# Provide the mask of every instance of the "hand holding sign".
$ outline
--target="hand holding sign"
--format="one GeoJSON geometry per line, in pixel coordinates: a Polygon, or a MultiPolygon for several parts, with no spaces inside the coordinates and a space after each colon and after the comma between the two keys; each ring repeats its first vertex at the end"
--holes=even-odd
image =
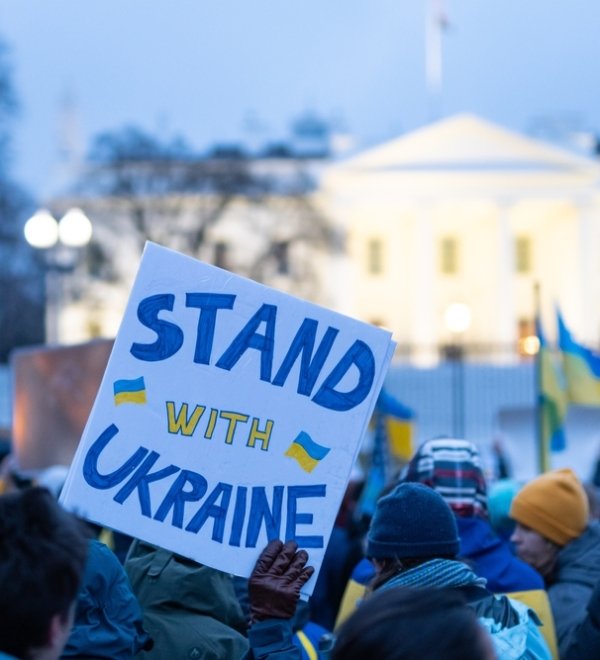
{"type": "Polygon", "coordinates": [[[295,612],[301,589],[314,572],[314,568],[310,566],[305,566],[309,556],[305,550],[298,550],[297,542],[289,541],[284,544],[279,540],[272,540],[262,552],[250,577],[248,587],[250,602],[250,617],[251,623],[272,618],[287,619],[292,618],[295,612]]]}

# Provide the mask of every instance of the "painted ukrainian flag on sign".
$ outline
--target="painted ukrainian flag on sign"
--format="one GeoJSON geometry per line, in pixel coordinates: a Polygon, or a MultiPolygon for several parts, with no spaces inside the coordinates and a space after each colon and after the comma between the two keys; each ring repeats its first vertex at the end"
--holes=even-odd
{"type": "Polygon", "coordinates": [[[118,405],[125,403],[145,404],[147,402],[145,385],[143,376],[135,379],[121,379],[114,382],[113,387],[115,404],[118,405]]]}
{"type": "Polygon", "coordinates": [[[559,347],[562,353],[564,369],[570,401],[575,404],[590,406],[600,406],[600,355],[575,341],[565,324],[561,314],[557,310],[557,318],[559,334],[559,347]]]}
{"type": "Polygon", "coordinates": [[[311,472],[325,456],[329,453],[330,449],[314,442],[306,432],[301,431],[298,436],[293,442],[285,453],[285,456],[293,458],[297,461],[301,468],[307,472],[311,472]]]}

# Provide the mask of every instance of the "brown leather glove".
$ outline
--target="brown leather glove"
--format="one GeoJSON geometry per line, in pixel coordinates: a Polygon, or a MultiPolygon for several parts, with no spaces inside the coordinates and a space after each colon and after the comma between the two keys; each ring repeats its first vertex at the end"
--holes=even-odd
{"type": "Polygon", "coordinates": [[[279,540],[273,540],[268,544],[259,557],[249,580],[248,586],[250,605],[250,624],[270,618],[289,619],[294,615],[301,588],[307,582],[314,572],[314,568],[310,566],[305,566],[308,559],[308,553],[304,550],[299,550],[296,541],[289,541],[284,544],[279,540]]]}

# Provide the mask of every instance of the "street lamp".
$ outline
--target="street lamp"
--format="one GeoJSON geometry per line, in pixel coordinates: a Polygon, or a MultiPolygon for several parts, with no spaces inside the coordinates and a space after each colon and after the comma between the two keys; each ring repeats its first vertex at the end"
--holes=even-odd
{"type": "Polygon", "coordinates": [[[449,305],[445,313],[445,321],[447,329],[451,332],[454,337],[458,336],[460,337],[470,327],[471,321],[471,311],[468,305],[461,303],[454,303],[449,305]]]}
{"type": "Polygon", "coordinates": [[[461,303],[453,303],[445,310],[445,324],[452,337],[452,342],[447,353],[447,357],[452,363],[452,396],[453,418],[453,435],[457,438],[464,438],[465,430],[465,389],[464,366],[464,349],[461,338],[471,325],[471,311],[468,305],[461,303]]]}
{"type": "Polygon", "coordinates": [[[24,225],[25,240],[33,247],[42,251],[44,256],[43,262],[45,274],[45,331],[46,343],[58,343],[60,339],[59,324],[59,314],[63,296],[62,285],[62,276],[73,271],[77,263],[78,251],[89,243],[92,235],[92,224],[80,208],[71,208],[58,222],[47,209],[39,209],[24,225]]]}

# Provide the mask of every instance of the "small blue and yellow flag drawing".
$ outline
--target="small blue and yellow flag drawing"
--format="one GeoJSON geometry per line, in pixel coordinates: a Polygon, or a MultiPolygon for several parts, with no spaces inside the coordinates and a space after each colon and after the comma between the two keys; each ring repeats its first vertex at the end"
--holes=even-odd
{"type": "Polygon", "coordinates": [[[307,472],[311,472],[325,456],[329,453],[330,449],[319,444],[313,441],[309,435],[302,430],[297,437],[292,443],[285,453],[285,456],[291,457],[295,459],[303,470],[307,472]]]}
{"type": "Polygon", "coordinates": [[[143,376],[135,379],[121,379],[114,382],[113,387],[115,404],[118,405],[124,403],[144,404],[147,402],[145,385],[143,376]]]}

